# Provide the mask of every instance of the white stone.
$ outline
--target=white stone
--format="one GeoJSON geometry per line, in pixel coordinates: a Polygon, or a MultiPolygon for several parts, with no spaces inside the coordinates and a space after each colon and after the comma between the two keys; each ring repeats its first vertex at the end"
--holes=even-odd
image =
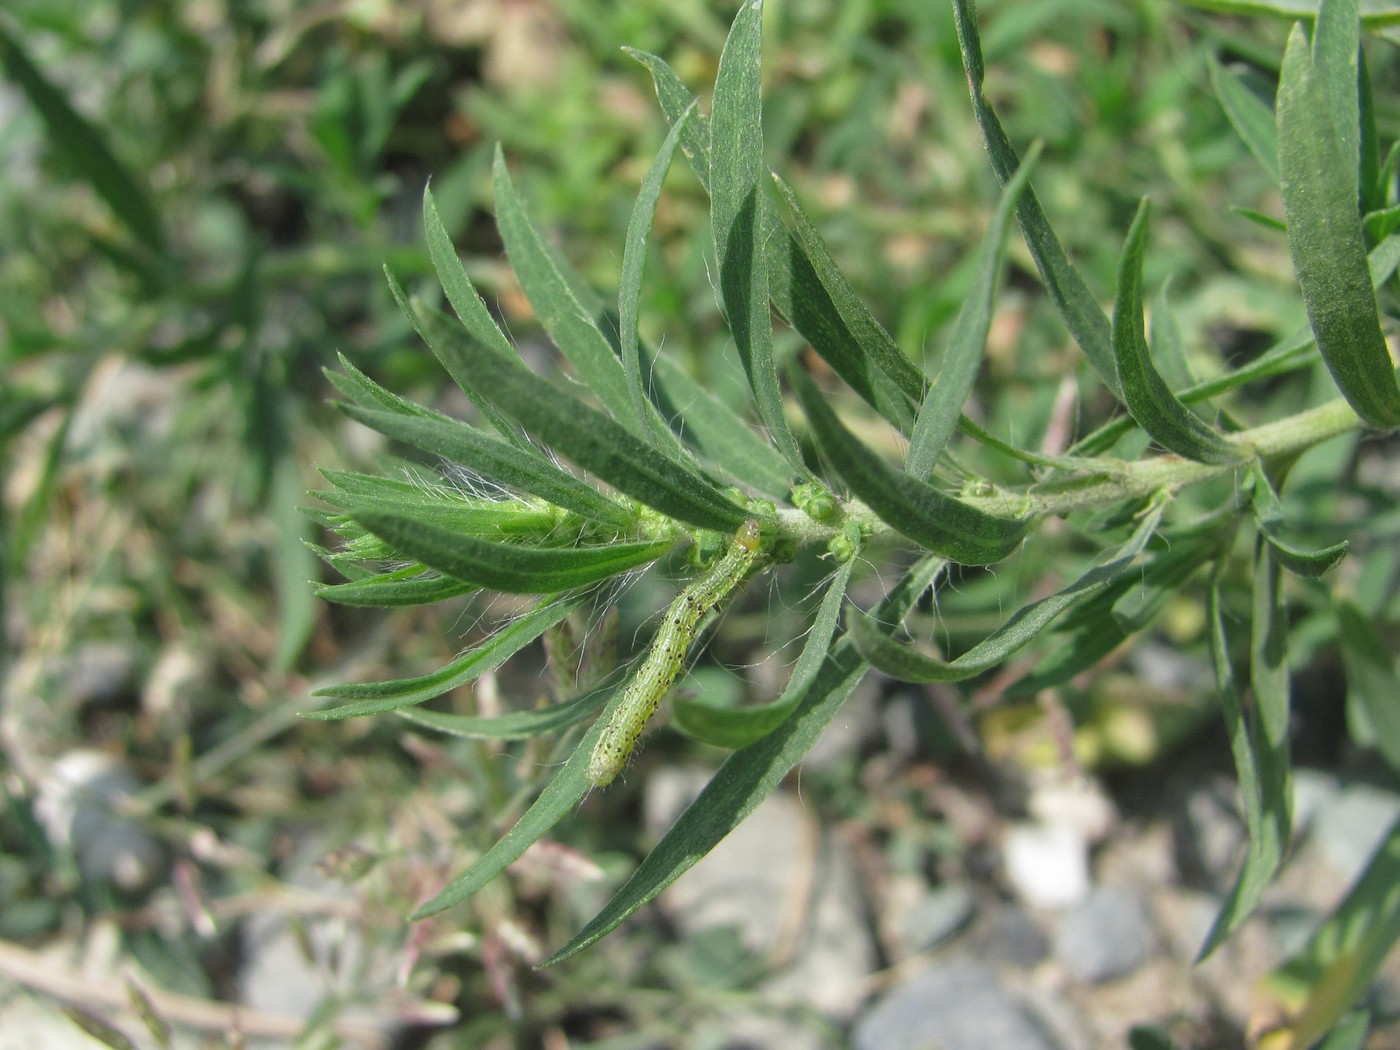
{"type": "Polygon", "coordinates": [[[1005,874],[1013,890],[1021,901],[1033,907],[1056,910],[1071,907],[1084,899],[1090,890],[1089,844],[1082,830],[1072,826],[1023,823],[1010,826],[1003,836],[1002,851],[1005,874]]]}

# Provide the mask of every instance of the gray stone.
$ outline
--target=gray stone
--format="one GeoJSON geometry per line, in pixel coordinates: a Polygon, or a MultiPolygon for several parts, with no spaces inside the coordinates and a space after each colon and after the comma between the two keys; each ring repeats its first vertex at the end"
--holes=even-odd
{"type": "Polygon", "coordinates": [[[644,787],[643,806],[643,820],[649,834],[655,838],[662,836],[681,814],[700,793],[714,774],[714,770],[709,768],[667,766],[653,771],[648,777],[644,787]]]}
{"type": "MultiPolygon", "coordinates": [[[[369,935],[374,931],[362,914],[357,888],[324,875],[323,864],[338,848],[313,832],[305,835],[284,865],[283,882],[324,903],[322,908],[297,916],[277,907],[253,912],[240,927],[244,964],[238,976],[239,1002],[254,1012],[309,1019],[335,1002],[330,1018],[372,1031],[387,1032],[395,1025],[400,1004],[393,992],[399,961],[369,935]],[[329,906],[337,900],[346,902],[344,909],[329,906]]],[[[280,1044],[267,1040],[249,1040],[250,1050],[270,1050],[280,1044]]]]}
{"type": "Polygon", "coordinates": [[[1232,777],[1214,776],[1208,780],[1189,789],[1181,803],[1175,820],[1177,843],[1177,866],[1185,880],[1222,892],[1233,884],[1245,850],[1246,828],[1238,805],[1239,789],[1232,777]]]}
{"type": "Polygon", "coordinates": [[[1328,865],[1338,873],[1343,884],[1348,885],[1358,876],[1400,814],[1400,798],[1392,792],[1366,784],[1350,784],[1332,799],[1323,801],[1312,823],[1311,833],[1328,865]]]}
{"type": "Polygon", "coordinates": [[[973,939],[976,957],[987,963],[1029,970],[1045,959],[1049,952],[1049,940],[1042,928],[1029,914],[1013,904],[996,909],[977,930],[973,939]]]}
{"type": "Polygon", "coordinates": [[[802,768],[812,770],[830,767],[859,751],[863,743],[871,737],[877,726],[876,699],[879,688],[878,676],[866,675],[857,685],[802,759],[802,768]]]}
{"type": "Polygon", "coordinates": [[[164,871],[165,855],[163,848],[139,822],[118,813],[123,802],[136,794],[141,785],[121,761],[96,750],[79,749],[68,752],[54,762],[39,784],[36,812],[51,841],[60,848],[71,850],[83,877],[88,881],[109,883],[129,893],[148,889],[164,871]]]}
{"type": "Polygon", "coordinates": [[[970,961],[956,960],[921,972],[896,985],[865,1011],[852,1029],[852,1050],[1059,1050],[1058,1045],[1028,1013],[992,971],[970,961]]]}
{"type": "Polygon", "coordinates": [[[818,1025],[804,1025],[800,1018],[757,1014],[727,1015],[699,1021],[695,1030],[689,1031],[685,1046],[699,1048],[713,1047],[717,1050],[767,1050],[772,1047],[787,1050],[833,1050],[842,1045],[830,1035],[817,1030],[818,1025]]]}
{"type": "Polygon", "coordinates": [[[66,702],[73,708],[89,705],[108,705],[124,699],[134,691],[139,662],[137,654],[132,645],[122,642],[98,641],[80,645],[73,651],[66,664],[64,688],[66,702]]]}
{"type": "MultiPolygon", "coordinates": [[[[863,981],[876,967],[874,939],[864,920],[865,909],[853,860],[840,839],[822,835],[812,816],[794,796],[782,792],[769,797],[719,845],[659,897],[658,904],[685,935],[728,925],[737,931],[747,949],[763,959],[781,963],[777,972],[762,987],[770,1000],[807,1005],[834,1019],[848,1020],[859,1003],[863,981]]],[[[649,783],[644,807],[649,827],[666,827],[705,779],[684,771],[660,772],[649,783]]]]}
{"type": "Polygon", "coordinates": [[[1127,887],[1096,887],[1084,902],[1063,916],[1055,938],[1055,956],[1075,978],[1085,982],[1097,983],[1124,976],[1134,971],[1149,958],[1155,947],[1155,934],[1145,901],[1138,893],[1127,887]]]}
{"type": "MultiPolygon", "coordinates": [[[[804,871],[813,863],[817,832],[796,802],[787,795],[772,795],[683,877],[665,891],[658,902],[683,932],[690,933],[718,926],[732,926],[740,930],[745,945],[753,952],[768,956],[778,948],[792,922],[791,901],[804,871]]],[[[679,775],[674,784],[658,783],[655,789],[668,805],[685,785],[679,775]]],[[[650,801],[645,806],[649,825],[655,809],[650,801]]],[[[658,802],[656,809],[669,808],[658,802]]]]}
{"type": "Polygon", "coordinates": [[[890,689],[879,711],[883,751],[896,756],[905,763],[930,761],[939,764],[950,762],[960,755],[977,754],[981,747],[980,738],[960,693],[950,685],[940,684],[918,686],[900,684],[890,689]]]}
{"type": "Polygon", "coordinates": [[[1319,813],[1324,813],[1330,806],[1334,805],[1342,790],[1342,786],[1335,774],[1320,770],[1308,768],[1294,769],[1293,780],[1294,793],[1293,818],[1294,835],[1300,835],[1308,831],[1319,813]]]}
{"type": "Polygon", "coordinates": [[[761,986],[765,998],[787,1005],[806,1005],[832,1020],[850,1021],[864,998],[864,983],[877,966],[874,938],[866,922],[858,872],[846,844],[837,837],[827,835],[814,864],[812,894],[797,930],[789,962],[761,986]]]}
{"type": "Polygon", "coordinates": [[[927,951],[954,935],[971,920],[976,910],[976,897],[970,887],[962,883],[948,883],[932,889],[912,906],[903,918],[903,929],[899,931],[902,942],[914,953],[927,951]]]}
{"type": "Polygon", "coordinates": [[[1195,655],[1189,655],[1174,646],[1148,641],[1133,645],[1127,660],[1138,678],[1148,684],[1165,689],[1214,689],[1215,681],[1213,672],[1208,662],[1195,655]]]}

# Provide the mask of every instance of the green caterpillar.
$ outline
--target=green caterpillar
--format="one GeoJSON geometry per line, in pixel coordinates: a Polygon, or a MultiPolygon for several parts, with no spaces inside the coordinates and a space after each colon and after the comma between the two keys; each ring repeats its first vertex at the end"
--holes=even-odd
{"type": "Polygon", "coordinates": [[[759,521],[747,519],[719,559],[704,575],[687,586],[670,606],[643,662],[631,679],[621,701],[612,714],[591,755],[586,778],[599,788],[612,782],[624,768],[646,724],[684,666],[702,620],[739,586],[763,561],[759,521]]]}

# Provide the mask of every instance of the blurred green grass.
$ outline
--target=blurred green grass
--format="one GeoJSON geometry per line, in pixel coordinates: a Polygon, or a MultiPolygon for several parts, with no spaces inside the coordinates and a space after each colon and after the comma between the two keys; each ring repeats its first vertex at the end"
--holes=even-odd
{"type": "MultiPolygon", "coordinates": [[[[615,292],[626,221],[637,186],[664,133],[644,72],[618,50],[624,44],[662,54],[696,90],[708,85],[734,4],[558,0],[552,3],[94,3],[70,6],[15,0],[0,15],[8,55],[0,125],[0,439],[3,443],[7,778],[0,820],[0,935],[30,942],[117,918],[126,950],[169,987],[204,996],[228,993],[239,898],[278,910],[298,839],[366,845],[380,860],[359,887],[358,927],[384,958],[416,953],[413,993],[480,1011],[469,1037],[499,1037],[522,1015],[539,1031],[578,1011],[623,1011],[665,1031],[664,1008],[617,992],[655,946],[651,930],[606,944],[565,972],[528,976],[529,946],[555,944],[589,911],[587,884],[539,900],[496,885],[474,903],[478,942],[459,944],[444,925],[405,930],[401,918],[456,868],[456,826],[474,825],[469,848],[483,845],[530,781],[477,746],[406,737],[388,720],[332,725],[295,721],[316,682],[405,673],[440,662],[483,626],[463,603],[384,619],[313,603],[306,581],[318,571],[303,543],[319,539],[301,511],[316,463],[357,467],[389,457],[328,410],[323,376],[337,349],[403,396],[458,407],[386,292],[384,262],[424,297],[437,297],[417,231],[422,187],[428,179],[468,266],[518,336],[536,330],[504,266],[488,210],[490,153],[500,141],[540,222],[602,292],[615,292]],[[134,813],[216,921],[217,936],[188,920],[171,935],[151,917],[149,887],[129,896],[90,880],[50,845],[33,812],[49,762],[80,747],[119,757],[145,785],[134,813]],[[104,645],[123,655],[91,684],[78,673],[104,645]]],[[[1122,235],[1141,195],[1152,195],[1159,215],[1147,283],[1172,275],[1188,359],[1201,375],[1221,366],[1220,346],[1245,354],[1302,322],[1279,245],[1246,219],[1219,221],[1228,203],[1281,215],[1278,199],[1210,96],[1205,56],[1223,51],[1270,63],[1281,50],[1285,25],[1208,17],[1164,2],[987,2],[981,5],[991,91],[1015,143],[1046,142],[1035,184],[1053,223],[1097,294],[1109,296],[1122,235]]],[[[843,268],[905,350],[930,371],[970,278],[969,261],[997,194],[968,105],[949,11],[918,0],[771,4],[764,107],[770,160],[807,203],[843,268]]],[[[1017,243],[977,406],[995,433],[1044,432],[1063,414],[1075,358],[1017,243]]],[[[642,311],[644,331],[720,387],[725,331],[714,309],[701,187],[677,171],[660,203],[642,311]]],[[[636,815],[614,798],[561,833],[587,855],[631,849],[636,815]]],[[[970,584],[964,630],[998,605],[997,583],[970,584]]],[[[539,693],[544,685],[525,670],[499,688],[539,693]]],[[[1395,111],[1381,111],[1384,135],[1400,132],[1395,111]]]]}

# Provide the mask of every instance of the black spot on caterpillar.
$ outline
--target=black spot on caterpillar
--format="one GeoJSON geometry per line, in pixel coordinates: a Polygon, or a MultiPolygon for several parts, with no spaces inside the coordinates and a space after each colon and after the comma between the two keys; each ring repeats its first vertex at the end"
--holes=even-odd
{"type": "Polygon", "coordinates": [[[622,701],[617,706],[593,749],[586,778],[597,787],[611,783],[624,768],[646,724],[681,671],[703,618],[741,585],[762,561],[760,524],[755,519],[747,519],[719,559],[672,602],[646,656],[626,687],[622,701]]]}

